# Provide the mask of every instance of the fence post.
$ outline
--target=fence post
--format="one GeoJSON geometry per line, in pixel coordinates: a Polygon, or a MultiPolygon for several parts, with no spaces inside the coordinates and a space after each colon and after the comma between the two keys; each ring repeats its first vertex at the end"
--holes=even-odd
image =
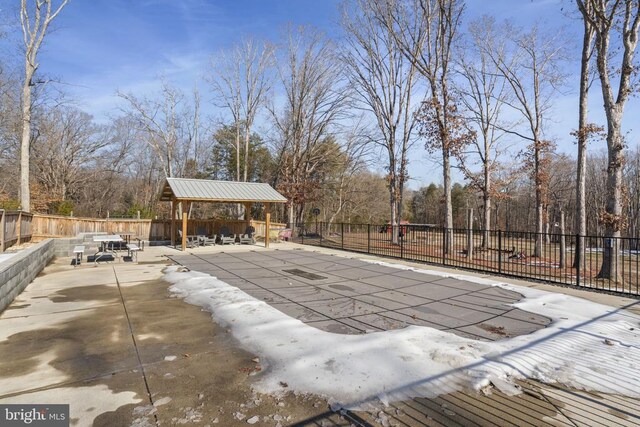
{"type": "Polygon", "coordinates": [[[498,272],[502,274],[502,257],[503,253],[502,246],[502,231],[498,229],[498,272]]]}
{"type": "Polygon", "coordinates": [[[341,247],[343,251],[344,249],[344,223],[341,223],[341,247]]]}
{"type": "Polygon", "coordinates": [[[1,210],[0,211],[0,252],[4,252],[5,250],[5,210],[3,209],[1,210]]]}
{"type": "Polygon", "coordinates": [[[371,253],[370,249],[371,239],[371,235],[370,231],[371,227],[371,224],[367,224],[367,253],[369,254],[371,253]]]}
{"type": "Polygon", "coordinates": [[[21,243],[21,237],[22,229],[21,231],[22,215],[22,211],[21,209],[18,213],[18,217],[16,225],[17,242],[16,245],[20,245],[21,243]]]}
{"type": "Polygon", "coordinates": [[[576,243],[575,247],[576,253],[576,286],[580,287],[581,277],[581,254],[582,256],[581,250],[582,252],[581,243],[581,238],[580,234],[576,234],[576,243]]]}
{"type": "MultiPolygon", "coordinates": [[[[399,235],[400,243],[400,258],[403,259],[404,257],[404,244],[403,244],[405,236],[405,233],[402,232],[403,228],[401,224],[400,229],[399,235]]],[[[406,233],[406,228],[405,231],[406,233]]]]}
{"type": "Polygon", "coordinates": [[[322,238],[323,232],[324,222],[321,222],[320,225],[320,230],[319,243],[321,247],[322,245],[322,238]]]}

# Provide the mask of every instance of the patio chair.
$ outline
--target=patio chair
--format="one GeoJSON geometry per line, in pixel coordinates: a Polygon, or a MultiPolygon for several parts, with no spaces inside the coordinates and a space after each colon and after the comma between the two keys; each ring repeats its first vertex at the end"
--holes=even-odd
{"type": "Polygon", "coordinates": [[[202,227],[198,227],[196,231],[197,238],[199,245],[203,246],[214,245],[216,244],[216,235],[213,235],[213,237],[208,237],[208,235],[206,229],[202,227]]]}
{"type": "Polygon", "coordinates": [[[227,229],[229,228],[225,226],[220,229],[220,242],[222,245],[229,244],[234,244],[236,239],[236,235],[235,234],[231,234],[229,229],[227,229]]]}
{"type": "Polygon", "coordinates": [[[199,235],[198,238],[199,244],[202,246],[215,245],[216,243],[217,236],[215,235],[214,234],[212,238],[208,237],[205,235],[199,235]]]}
{"type": "MultiPolygon", "coordinates": [[[[188,249],[189,248],[193,248],[199,246],[199,241],[193,236],[187,236],[187,241],[186,241],[188,249]]],[[[180,242],[181,242],[183,237],[182,232],[181,230],[178,230],[178,234],[180,242]]]]}
{"type": "Polygon", "coordinates": [[[240,244],[255,244],[256,242],[254,235],[256,229],[252,226],[248,226],[245,230],[245,234],[240,235],[240,244]]]}

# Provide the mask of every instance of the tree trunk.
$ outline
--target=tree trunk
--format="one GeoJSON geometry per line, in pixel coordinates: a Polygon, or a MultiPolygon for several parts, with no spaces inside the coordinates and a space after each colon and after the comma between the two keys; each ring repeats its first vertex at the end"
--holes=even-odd
{"type": "MultiPolygon", "coordinates": [[[[487,162],[489,161],[485,160],[484,171],[483,205],[484,225],[483,224],[482,242],[481,246],[484,250],[488,247],[489,243],[489,231],[491,227],[491,196],[490,198],[491,190],[491,176],[487,162]]],[[[488,150],[485,150],[485,153],[488,153],[488,150]]]]}
{"type": "Polygon", "coordinates": [[[27,59],[25,66],[25,80],[23,85],[22,102],[22,128],[20,160],[20,189],[21,211],[31,212],[30,199],[30,149],[31,127],[31,88],[33,76],[35,72],[35,68],[27,59]]]}
{"type": "Polygon", "coordinates": [[[292,231],[292,233],[295,233],[295,208],[293,202],[289,202],[289,211],[288,215],[289,221],[289,227],[292,231]]]}
{"type": "Polygon", "coordinates": [[[240,161],[240,131],[239,122],[236,122],[236,139],[235,143],[236,147],[236,181],[240,181],[241,176],[240,161]]]}
{"type": "Polygon", "coordinates": [[[623,140],[621,132],[621,125],[622,113],[617,109],[608,112],[610,126],[607,137],[608,147],[608,162],[606,187],[607,191],[606,209],[604,221],[605,229],[605,240],[602,265],[597,277],[609,279],[616,283],[622,283],[622,275],[619,266],[619,257],[621,230],[623,220],[622,203],[622,196],[623,178],[622,174],[624,162],[623,145],[623,140]]]}
{"type": "Polygon", "coordinates": [[[390,206],[390,211],[391,219],[390,217],[391,236],[391,240],[393,244],[398,244],[398,230],[397,225],[398,217],[397,206],[396,181],[395,177],[391,177],[389,184],[390,206]]]}
{"type": "Polygon", "coordinates": [[[452,234],[453,217],[452,210],[451,183],[450,160],[449,150],[443,147],[442,151],[443,157],[443,179],[445,203],[445,210],[446,208],[444,225],[445,231],[445,240],[443,243],[443,250],[445,254],[450,254],[453,245],[452,234]]]}
{"type": "Polygon", "coordinates": [[[244,182],[248,182],[248,175],[249,155],[250,133],[250,131],[249,126],[246,126],[245,133],[245,138],[244,159],[244,182]]]}
{"type": "Polygon", "coordinates": [[[535,217],[536,231],[534,251],[533,257],[541,257],[542,253],[543,229],[544,210],[542,196],[542,184],[540,176],[540,151],[538,138],[536,137],[534,141],[534,169],[535,167],[536,204],[535,209],[536,213],[535,217]]]}
{"type": "MultiPolygon", "coordinates": [[[[577,160],[576,193],[576,217],[575,226],[579,241],[576,242],[576,248],[584,248],[585,238],[587,232],[586,215],[586,174],[587,140],[588,136],[586,132],[588,121],[589,66],[591,55],[591,46],[593,39],[593,30],[588,20],[583,19],[584,30],[581,60],[581,68],[579,98],[579,118],[577,143],[578,147],[577,160]]],[[[584,259],[576,250],[573,263],[573,267],[582,270],[585,264],[584,259]]]]}

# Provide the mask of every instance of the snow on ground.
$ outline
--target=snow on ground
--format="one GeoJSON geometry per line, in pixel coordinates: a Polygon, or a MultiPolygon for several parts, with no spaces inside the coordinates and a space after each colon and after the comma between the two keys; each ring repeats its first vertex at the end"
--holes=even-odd
{"type": "MultiPolygon", "coordinates": [[[[336,407],[351,409],[368,409],[380,402],[385,403],[419,396],[430,397],[465,389],[480,390],[492,384],[506,393],[518,393],[514,380],[528,377],[551,383],[558,382],[574,388],[640,397],[640,317],[628,312],[574,297],[506,284],[474,277],[427,270],[414,270],[513,290],[526,296],[515,307],[549,317],[553,321],[548,327],[531,334],[493,342],[477,341],[427,327],[411,326],[403,329],[357,335],[335,334],[319,330],[293,318],[233,287],[207,274],[196,272],[179,272],[177,267],[169,267],[164,276],[172,285],[169,290],[189,303],[201,306],[212,312],[215,321],[229,327],[237,340],[248,350],[260,356],[266,366],[254,387],[259,392],[276,393],[288,390],[325,396],[336,407]]],[[[413,269],[393,264],[377,263],[398,268],[413,269]]]]}

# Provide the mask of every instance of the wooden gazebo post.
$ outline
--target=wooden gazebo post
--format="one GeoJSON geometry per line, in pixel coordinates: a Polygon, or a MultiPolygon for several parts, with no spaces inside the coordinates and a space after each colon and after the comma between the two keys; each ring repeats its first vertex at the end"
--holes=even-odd
{"type": "Polygon", "coordinates": [[[171,203],[171,244],[175,249],[176,241],[175,243],[176,227],[175,221],[176,219],[176,202],[175,198],[172,198],[171,203]]]}
{"type": "Polygon", "coordinates": [[[265,203],[265,248],[269,248],[270,232],[270,223],[271,219],[270,214],[270,203],[265,203]]]}
{"type": "Polygon", "coordinates": [[[187,234],[188,212],[187,214],[188,208],[188,203],[183,203],[183,201],[181,201],[182,215],[182,234],[181,249],[183,252],[186,250],[187,242],[187,234]]]}

